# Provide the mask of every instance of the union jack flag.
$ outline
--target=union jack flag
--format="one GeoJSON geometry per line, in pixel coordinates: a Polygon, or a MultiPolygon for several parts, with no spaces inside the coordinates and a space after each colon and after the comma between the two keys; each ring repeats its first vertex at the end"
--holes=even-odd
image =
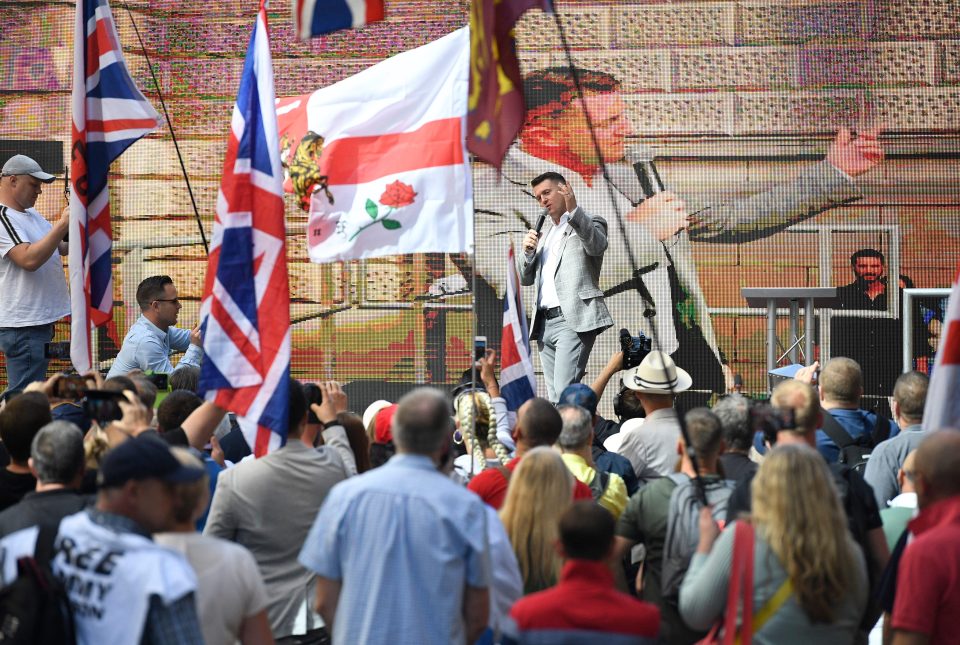
{"type": "Polygon", "coordinates": [[[524,402],[536,395],[536,380],[524,311],[522,305],[513,247],[512,243],[508,250],[506,290],[501,341],[501,394],[506,402],[508,410],[516,412],[524,402]]]}
{"type": "Polygon", "coordinates": [[[107,179],[110,164],[134,142],[160,126],[160,116],[137,88],[127,69],[108,0],[78,0],[75,25],[74,78],[72,97],[72,123],[69,264],[71,291],[71,360],[81,374],[93,368],[89,328],[108,323],[112,319],[113,285],[111,261],[112,235],[107,179]]]}
{"type": "Polygon", "coordinates": [[[384,20],[384,0],[292,0],[292,7],[295,30],[301,40],[307,40],[311,37],[321,35],[342,29],[355,28],[372,22],[384,20]]]}
{"type": "Polygon", "coordinates": [[[232,118],[217,205],[201,314],[204,353],[199,386],[218,406],[237,413],[245,436],[257,458],[284,444],[287,436],[290,350],[290,316],[283,192],[283,170],[281,166],[273,77],[265,4],[262,0],[250,42],[232,118]]]}

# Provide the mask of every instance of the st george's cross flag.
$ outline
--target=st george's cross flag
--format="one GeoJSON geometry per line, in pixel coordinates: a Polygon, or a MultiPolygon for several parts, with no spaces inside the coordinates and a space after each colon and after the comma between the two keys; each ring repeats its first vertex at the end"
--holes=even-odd
{"type": "Polygon", "coordinates": [[[292,0],[292,9],[296,33],[301,40],[305,40],[341,29],[353,28],[384,19],[384,0],[292,0]]]}
{"type": "Polygon", "coordinates": [[[290,351],[290,315],[282,170],[279,153],[274,87],[265,4],[262,0],[247,53],[232,119],[217,206],[201,311],[204,356],[198,388],[219,406],[239,415],[241,428],[255,456],[259,457],[283,445],[287,436],[290,351]]]}
{"type": "Polygon", "coordinates": [[[927,396],[922,423],[924,430],[937,430],[947,428],[960,428],[960,351],[960,268],[958,268],[951,291],[927,396]]]}
{"type": "Polygon", "coordinates": [[[112,270],[112,232],[108,184],[109,165],[137,140],[156,129],[161,123],[160,116],[135,85],[127,69],[108,0],[78,0],[76,6],[72,103],[72,135],[70,167],[71,184],[69,242],[69,268],[71,291],[71,358],[76,371],[83,373],[92,370],[91,328],[111,321],[114,298],[112,270]]]}
{"type": "Polygon", "coordinates": [[[464,28],[422,47],[396,55],[338,83],[305,95],[278,100],[282,156],[288,176],[287,189],[296,193],[301,209],[309,211],[307,238],[310,259],[317,263],[411,253],[455,253],[471,250],[473,229],[471,178],[464,136],[470,33],[464,28]]]}
{"type": "Polygon", "coordinates": [[[513,245],[509,247],[507,262],[507,275],[500,354],[501,360],[500,389],[509,411],[517,411],[523,403],[535,396],[536,390],[536,380],[525,315],[521,299],[513,245]]]}

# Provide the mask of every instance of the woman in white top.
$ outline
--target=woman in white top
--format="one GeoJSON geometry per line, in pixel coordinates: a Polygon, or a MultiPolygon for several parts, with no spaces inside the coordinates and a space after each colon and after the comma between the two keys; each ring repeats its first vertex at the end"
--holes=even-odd
{"type": "MultiPolygon", "coordinates": [[[[857,639],[859,624],[867,603],[868,585],[864,556],[849,533],[837,490],[824,459],[809,446],[785,445],[774,449],[766,457],[752,483],[752,522],[755,532],[753,591],[754,643],[789,644],[848,645],[857,639]],[[756,618],[789,578],[792,588],[785,600],[758,630],[756,618]]],[[[723,615],[727,604],[736,523],[730,524],[720,535],[708,512],[700,521],[700,542],[680,589],[680,612],[685,622],[693,629],[707,630],[723,615]]]]}
{"type": "MultiPolygon", "coordinates": [[[[207,507],[209,499],[209,485],[205,476],[199,481],[175,486],[175,498],[174,509],[175,525],[172,532],[154,535],[154,539],[159,544],[180,552],[186,556],[197,576],[196,600],[204,641],[208,645],[232,645],[238,641],[246,645],[270,645],[274,643],[266,612],[267,598],[263,581],[252,554],[245,548],[235,543],[196,533],[195,522],[207,507]]],[[[202,469],[203,464],[186,449],[173,448],[180,462],[202,469]]]]}

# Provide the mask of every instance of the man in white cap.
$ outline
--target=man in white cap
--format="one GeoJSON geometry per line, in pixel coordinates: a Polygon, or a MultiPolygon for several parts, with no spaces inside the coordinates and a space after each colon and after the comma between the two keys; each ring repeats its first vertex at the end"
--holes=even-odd
{"type": "Polygon", "coordinates": [[[673,473],[677,462],[677,443],[680,438],[680,427],[674,407],[674,394],[685,391],[692,386],[691,375],[676,365],[670,356],[658,351],[651,351],[637,367],[624,372],[622,379],[624,386],[635,392],[646,414],[644,422],[639,427],[621,430],[622,438],[618,452],[629,459],[639,480],[644,482],[673,473]]]}
{"type": "Polygon", "coordinates": [[[53,339],[53,323],[70,313],[70,303],[60,255],[67,255],[68,249],[64,238],[69,228],[69,206],[65,207],[56,223],[52,225],[33,208],[44,184],[52,182],[56,177],[43,171],[38,163],[25,155],[15,155],[4,164],[0,173],[0,289],[5,304],[0,308],[0,350],[6,358],[7,393],[20,392],[31,382],[45,379],[48,360],[44,357],[44,345],[53,339]]]}

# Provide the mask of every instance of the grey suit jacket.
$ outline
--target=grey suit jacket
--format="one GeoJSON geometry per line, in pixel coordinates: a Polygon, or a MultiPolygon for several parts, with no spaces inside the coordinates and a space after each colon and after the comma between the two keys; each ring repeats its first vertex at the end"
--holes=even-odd
{"type": "MultiPolygon", "coordinates": [[[[557,246],[560,257],[554,278],[557,293],[565,320],[569,327],[578,333],[607,329],[614,323],[603,300],[603,293],[599,286],[599,278],[603,261],[603,255],[608,245],[606,220],[598,216],[588,216],[581,207],[577,205],[570,217],[568,226],[557,246]]],[[[547,228],[535,253],[531,256],[522,254],[516,259],[521,284],[525,286],[536,284],[539,291],[541,282],[543,241],[552,228],[547,228]]],[[[537,330],[538,311],[535,306],[530,329],[537,330]]]]}

